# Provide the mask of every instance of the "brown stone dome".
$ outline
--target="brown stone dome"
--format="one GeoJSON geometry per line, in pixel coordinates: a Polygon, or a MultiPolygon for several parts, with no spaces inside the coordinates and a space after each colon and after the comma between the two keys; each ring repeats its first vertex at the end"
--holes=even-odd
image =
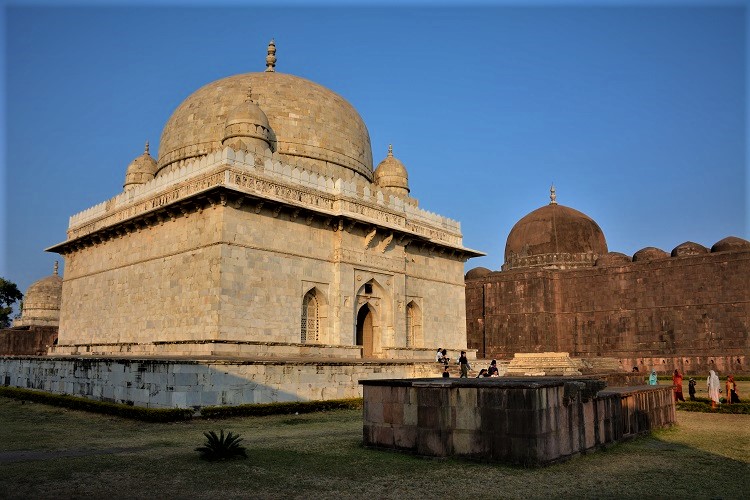
{"type": "Polygon", "coordinates": [[[594,266],[601,267],[605,267],[620,266],[630,264],[632,261],[631,257],[625,254],[618,252],[608,252],[597,259],[594,266]]]}
{"type": "Polygon", "coordinates": [[[393,156],[392,146],[389,145],[388,153],[385,159],[379,163],[374,173],[374,182],[380,187],[394,192],[401,195],[407,195],[410,191],[408,185],[408,174],[406,169],[402,162],[393,156]]]}
{"type": "Polygon", "coordinates": [[[14,322],[14,326],[27,326],[31,325],[46,326],[59,326],[60,309],[62,294],[62,279],[57,273],[57,262],[55,266],[54,274],[41,279],[33,283],[27,290],[23,300],[23,307],[21,313],[21,317],[14,322]]]}
{"type": "Polygon", "coordinates": [[[153,179],[157,170],[157,164],[149,152],[149,143],[146,142],[144,153],[131,162],[126,171],[125,181],[123,186],[126,190],[137,185],[143,184],[153,179]]]}
{"type": "Polygon", "coordinates": [[[728,236],[730,237],[725,238],[714,244],[711,248],[712,253],[716,252],[735,251],[745,251],[750,250],[750,242],[744,239],[732,236],[728,236]]]}
{"type": "Polygon", "coordinates": [[[492,271],[484,267],[477,267],[468,271],[465,275],[465,280],[478,279],[489,275],[492,271]]]}
{"type": "Polygon", "coordinates": [[[663,259],[671,256],[665,251],[655,247],[646,247],[636,252],[633,256],[633,262],[647,262],[653,260],[663,259]]]}
{"type": "Polygon", "coordinates": [[[326,88],[303,78],[273,71],[236,75],[218,80],[199,89],[182,102],[173,113],[162,131],[158,159],[158,176],[169,171],[184,160],[205,155],[223,148],[222,143],[229,113],[245,102],[249,91],[252,95],[252,100],[264,114],[270,127],[270,148],[289,160],[296,158],[303,159],[310,169],[320,174],[348,179],[358,174],[372,182],[372,154],[368,130],[356,110],[342,97],[326,88]]]}
{"type": "Polygon", "coordinates": [[[710,251],[704,246],[694,242],[687,241],[674,248],[671,252],[671,257],[679,257],[686,256],[699,255],[704,254],[710,251]]]}
{"type": "Polygon", "coordinates": [[[505,263],[502,270],[537,267],[542,268],[563,269],[593,266],[599,256],[606,254],[608,250],[604,234],[596,222],[582,212],[556,203],[553,190],[551,203],[531,212],[516,223],[508,236],[505,248],[505,263]]]}

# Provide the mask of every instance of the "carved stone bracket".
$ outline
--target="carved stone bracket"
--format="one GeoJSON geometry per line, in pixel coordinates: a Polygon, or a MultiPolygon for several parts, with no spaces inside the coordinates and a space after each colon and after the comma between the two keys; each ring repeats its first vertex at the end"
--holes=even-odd
{"type": "Polygon", "coordinates": [[[367,249],[377,233],[377,227],[373,227],[371,231],[366,235],[364,243],[364,249],[367,249]]]}
{"type": "Polygon", "coordinates": [[[386,237],[383,241],[380,246],[380,253],[384,253],[391,243],[394,237],[394,236],[393,232],[391,232],[388,237],[386,237]]]}

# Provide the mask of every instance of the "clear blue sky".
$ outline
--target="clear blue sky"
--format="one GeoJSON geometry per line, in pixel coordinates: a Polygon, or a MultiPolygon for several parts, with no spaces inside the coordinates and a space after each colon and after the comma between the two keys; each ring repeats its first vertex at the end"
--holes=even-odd
{"type": "Polygon", "coordinates": [[[424,208],[461,221],[465,245],[489,254],[466,265],[500,269],[508,231],[523,215],[547,203],[550,184],[555,183],[559,203],[581,210],[600,223],[611,250],[631,254],[647,245],[669,250],[688,239],[708,246],[729,235],[749,238],[747,198],[747,12],[744,2],[732,2],[669,2],[660,8],[622,2],[618,5],[548,3],[527,7],[505,4],[466,8],[457,6],[293,7],[62,7],[12,5],[5,10],[5,224],[0,273],[22,288],[50,273],[56,256],[42,250],[64,240],[69,216],[120,193],[127,164],[142,152],[145,139],[156,152],[163,125],[180,102],[204,84],[232,74],[263,70],[266,44],[275,37],[279,71],[310,79],[341,94],[359,111],[370,131],[375,165],[385,156],[389,142],[409,171],[411,192],[424,208]]]}

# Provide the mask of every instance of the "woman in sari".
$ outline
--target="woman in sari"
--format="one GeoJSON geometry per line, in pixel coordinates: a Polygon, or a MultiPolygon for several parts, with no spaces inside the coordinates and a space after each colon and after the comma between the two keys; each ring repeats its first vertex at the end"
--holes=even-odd
{"type": "Polygon", "coordinates": [[[676,368],[673,375],[673,385],[675,401],[685,401],[682,390],[683,377],[676,368]]]}
{"type": "Polygon", "coordinates": [[[717,375],[714,370],[711,370],[707,379],[707,383],[708,395],[711,400],[711,404],[712,408],[716,408],[719,405],[720,383],[719,377],[717,375]]]}
{"type": "Polygon", "coordinates": [[[652,371],[649,377],[649,385],[657,385],[658,381],[658,379],[657,374],[655,369],[652,369],[652,371]]]}
{"type": "Polygon", "coordinates": [[[726,395],[727,403],[731,404],[732,403],[739,403],[740,401],[737,391],[737,387],[733,377],[733,375],[728,375],[726,383],[726,395]]]}

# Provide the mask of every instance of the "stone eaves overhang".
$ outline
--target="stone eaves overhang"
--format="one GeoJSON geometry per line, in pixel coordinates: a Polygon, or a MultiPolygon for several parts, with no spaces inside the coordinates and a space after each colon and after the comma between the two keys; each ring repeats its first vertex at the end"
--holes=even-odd
{"type": "Polygon", "coordinates": [[[461,234],[437,226],[421,220],[414,220],[404,213],[378,203],[374,197],[370,200],[346,194],[333,193],[286,181],[287,179],[252,171],[244,166],[222,163],[184,180],[168,185],[149,196],[137,196],[131,202],[116,208],[117,197],[104,202],[100,215],[68,228],[67,240],[45,250],[63,255],[150,226],[160,224],[216,205],[230,206],[236,209],[248,207],[258,213],[263,209],[270,209],[275,218],[284,210],[294,220],[301,218],[309,224],[316,218],[334,230],[350,230],[359,225],[370,231],[379,231],[387,234],[402,245],[417,244],[432,252],[437,252],[462,260],[486,254],[461,246],[461,234]]]}

